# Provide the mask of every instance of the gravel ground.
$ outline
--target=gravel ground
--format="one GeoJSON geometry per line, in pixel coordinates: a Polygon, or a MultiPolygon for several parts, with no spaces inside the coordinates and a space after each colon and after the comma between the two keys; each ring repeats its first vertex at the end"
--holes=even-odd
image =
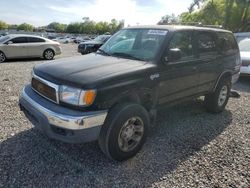
{"type": "MultiPolygon", "coordinates": [[[[156,125],[152,130],[144,147],[138,155],[129,161],[121,163],[110,161],[100,151],[96,142],[79,145],[72,145],[50,140],[34,129],[18,108],[18,96],[23,86],[29,82],[31,69],[35,65],[44,61],[37,60],[21,60],[11,61],[0,65],[0,183],[0,187],[172,187],[250,187],[250,85],[250,78],[243,78],[233,87],[241,93],[241,99],[231,98],[226,109],[222,114],[214,115],[205,112],[201,100],[192,101],[172,108],[162,110],[159,114],[156,125]]],[[[63,55],[56,58],[76,55],[76,45],[63,45],[63,55]]]]}

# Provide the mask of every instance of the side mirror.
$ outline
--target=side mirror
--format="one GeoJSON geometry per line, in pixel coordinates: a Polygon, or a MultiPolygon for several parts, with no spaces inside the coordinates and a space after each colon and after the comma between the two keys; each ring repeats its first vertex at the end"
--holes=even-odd
{"type": "Polygon", "coordinates": [[[175,49],[171,49],[168,51],[168,55],[169,56],[165,57],[165,62],[172,62],[177,61],[181,59],[181,50],[178,48],[173,48],[175,49]]]}

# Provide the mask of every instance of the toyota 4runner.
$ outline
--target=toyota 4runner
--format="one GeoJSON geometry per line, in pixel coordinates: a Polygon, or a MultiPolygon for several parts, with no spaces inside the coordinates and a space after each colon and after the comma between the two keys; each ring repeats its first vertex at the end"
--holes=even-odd
{"type": "Polygon", "coordinates": [[[33,68],[31,84],[25,86],[20,97],[20,107],[32,123],[49,137],[55,139],[70,143],[83,143],[98,140],[100,148],[109,158],[120,161],[133,157],[141,148],[146,139],[149,127],[154,121],[157,110],[160,106],[165,106],[177,101],[204,96],[204,105],[209,112],[216,113],[223,111],[228,101],[232,83],[238,79],[241,62],[237,43],[232,33],[226,30],[211,28],[191,26],[138,26],[123,29],[115,34],[95,53],[83,56],[61,59],[38,65],[33,68]]]}

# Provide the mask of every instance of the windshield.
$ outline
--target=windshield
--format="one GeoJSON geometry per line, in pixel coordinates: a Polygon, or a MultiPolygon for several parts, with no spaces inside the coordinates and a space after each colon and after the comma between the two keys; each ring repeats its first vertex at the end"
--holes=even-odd
{"type": "Polygon", "coordinates": [[[155,59],[155,57],[165,38],[167,34],[167,30],[147,29],[125,29],[121,30],[109,39],[100,49],[100,50],[105,52],[105,53],[113,56],[117,56],[131,59],[144,60],[146,61],[155,59]]]}
{"type": "Polygon", "coordinates": [[[0,43],[2,43],[9,39],[9,36],[4,36],[0,37],[0,43]]]}
{"type": "Polygon", "coordinates": [[[239,42],[239,48],[241,52],[246,52],[246,51],[250,52],[250,40],[243,40],[239,42]]]}

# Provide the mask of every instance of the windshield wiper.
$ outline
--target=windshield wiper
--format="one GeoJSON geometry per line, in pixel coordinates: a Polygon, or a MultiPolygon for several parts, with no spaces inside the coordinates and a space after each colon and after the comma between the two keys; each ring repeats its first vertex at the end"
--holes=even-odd
{"type": "Polygon", "coordinates": [[[117,57],[123,57],[131,59],[136,60],[144,61],[144,59],[136,57],[132,55],[125,53],[119,52],[115,52],[109,55],[119,56],[117,57]]]}
{"type": "Polygon", "coordinates": [[[99,51],[103,54],[108,55],[106,56],[111,56],[109,53],[101,49],[98,49],[98,51],[99,51]]]}

